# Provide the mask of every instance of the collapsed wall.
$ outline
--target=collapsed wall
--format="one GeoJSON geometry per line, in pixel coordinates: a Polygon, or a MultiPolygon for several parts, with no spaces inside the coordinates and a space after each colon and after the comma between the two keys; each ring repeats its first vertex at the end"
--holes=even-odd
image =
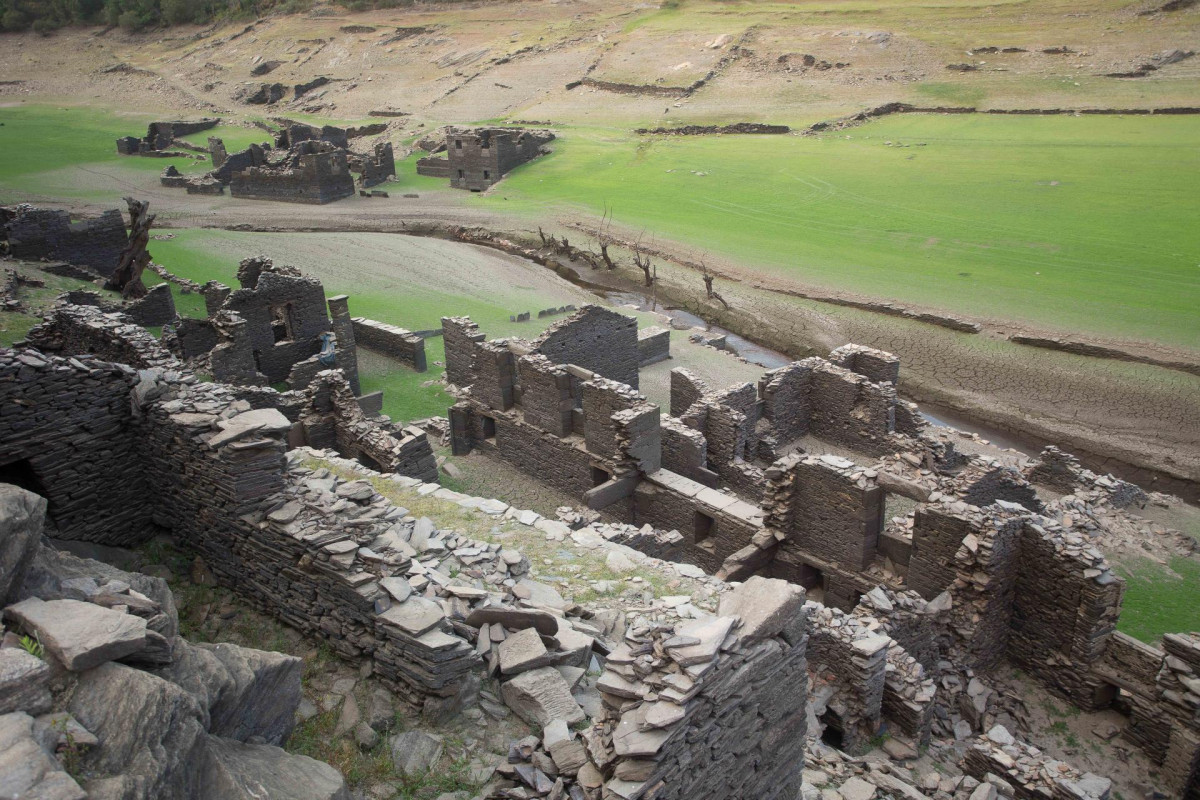
{"type": "Polygon", "coordinates": [[[16,258],[31,260],[49,259],[65,261],[75,265],[87,267],[106,277],[114,271],[128,242],[124,219],[120,211],[115,209],[103,212],[97,219],[72,222],[68,212],[34,207],[26,204],[0,208],[0,244],[4,252],[16,258]]]}

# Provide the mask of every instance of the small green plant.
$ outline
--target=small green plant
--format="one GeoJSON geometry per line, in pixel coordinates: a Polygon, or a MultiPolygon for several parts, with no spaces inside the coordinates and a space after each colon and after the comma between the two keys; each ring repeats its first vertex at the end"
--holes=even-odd
{"type": "Polygon", "coordinates": [[[64,770],[77,782],[81,782],[82,776],[82,750],[68,726],[68,718],[62,718],[55,723],[55,727],[62,733],[65,742],[61,750],[61,757],[64,770]]]}
{"type": "Polygon", "coordinates": [[[31,655],[40,659],[44,658],[44,648],[36,631],[34,636],[24,635],[20,638],[19,643],[22,648],[31,655]]]}

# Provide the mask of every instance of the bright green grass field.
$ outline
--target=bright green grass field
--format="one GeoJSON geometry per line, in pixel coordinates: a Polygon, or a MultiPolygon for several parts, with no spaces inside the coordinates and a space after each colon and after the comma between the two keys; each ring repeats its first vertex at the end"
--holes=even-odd
{"type": "Polygon", "coordinates": [[[1200,190],[1200,119],[1193,117],[1031,117],[903,115],[826,136],[639,137],[614,131],[568,130],[554,144],[554,154],[514,171],[496,191],[473,201],[511,210],[558,212],[573,207],[599,214],[607,203],[619,224],[663,236],[761,268],[763,275],[793,279],[804,284],[937,307],[972,316],[1024,321],[1060,330],[1143,339],[1200,349],[1200,190]]]}
{"type": "Polygon", "coordinates": [[[1118,629],[1145,642],[1157,643],[1163,633],[1200,630],[1200,604],[1197,599],[1200,588],[1200,563],[1196,559],[1176,558],[1171,560],[1170,571],[1146,559],[1133,565],[1126,575],[1127,585],[1118,629]]]}

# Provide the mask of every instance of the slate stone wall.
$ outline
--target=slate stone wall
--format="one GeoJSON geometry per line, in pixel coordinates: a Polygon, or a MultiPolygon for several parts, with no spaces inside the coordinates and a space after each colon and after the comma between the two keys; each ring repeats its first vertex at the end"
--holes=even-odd
{"type": "Polygon", "coordinates": [[[447,134],[447,167],[452,187],[474,191],[482,191],[493,185],[514,168],[537,157],[543,145],[555,137],[547,131],[529,131],[499,128],[479,128],[475,129],[451,129],[447,134]]]}
{"type": "Polygon", "coordinates": [[[586,305],[578,311],[549,327],[534,343],[534,352],[542,354],[556,364],[571,364],[592,371],[606,378],[626,384],[636,389],[638,385],[638,372],[640,360],[636,319],[593,305],[586,305]]]}
{"type": "Polygon", "coordinates": [[[0,473],[2,482],[14,483],[49,499],[50,535],[61,539],[91,541],[117,546],[134,546],[153,535],[144,461],[136,446],[129,392],[138,381],[134,369],[86,356],[67,360],[30,349],[19,351],[0,349],[0,443],[0,473]]]}
{"type": "Polygon", "coordinates": [[[711,392],[706,383],[685,368],[678,367],[671,370],[670,377],[670,414],[674,417],[681,417],[700,399],[711,392]]]}
{"type": "Polygon", "coordinates": [[[357,343],[366,348],[386,355],[409,365],[417,372],[423,372],[427,370],[424,338],[405,329],[385,323],[356,316],[353,320],[354,335],[357,343]]]}
{"type": "Polygon", "coordinates": [[[812,410],[808,430],[815,436],[869,455],[882,455],[893,449],[889,436],[895,429],[893,411],[896,401],[895,388],[889,385],[873,383],[866,378],[843,368],[832,365],[822,359],[808,359],[813,363],[811,396],[812,410]]]}
{"type": "Polygon", "coordinates": [[[478,326],[467,317],[442,317],[442,324],[447,380],[453,385],[464,388],[473,384],[476,380],[475,357],[476,345],[486,340],[485,334],[479,330],[478,326]]]}
{"type": "Polygon", "coordinates": [[[518,360],[518,376],[522,387],[521,406],[526,423],[559,437],[568,436],[572,431],[572,420],[575,404],[571,394],[571,378],[562,366],[553,364],[546,357],[536,354],[522,357],[518,360]]]}
{"type": "Polygon", "coordinates": [[[912,547],[907,578],[907,585],[927,600],[931,600],[950,587],[956,576],[955,557],[965,536],[980,529],[979,519],[967,514],[957,514],[944,505],[923,505],[916,508],[912,533],[912,547]]]}
{"type": "MultiPolygon", "coordinates": [[[[246,287],[234,291],[224,300],[223,309],[240,315],[245,321],[249,345],[255,356],[257,369],[272,383],[286,381],[293,365],[317,353],[320,348],[319,334],[331,330],[323,287],[317,279],[277,271],[268,266],[258,276],[252,288],[246,287]],[[275,308],[282,309],[288,320],[286,338],[278,342],[273,328],[275,308]]],[[[217,373],[218,380],[224,379],[217,373]]]]}
{"type": "Polygon", "coordinates": [[[9,254],[17,258],[30,260],[49,259],[59,260],[91,268],[106,278],[115,270],[128,240],[123,215],[116,209],[103,212],[99,218],[72,223],[68,212],[19,205],[0,210],[0,241],[6,241],[9,254]]]}
{"type": "Polygon", "coordinates": [[[864,376],[873,382],[894,384],[898,382],[900,362],[898,357],[890,353],[861,345],[847,344],[832,351],[828,358],[830,362],[864,376]]]}
{"type": "Polygon", "coordinates": [[[822,560],[852,571],[864,570],[875,556],[882,523],[885,492],[853,466],[841,467],[832,465],[818,457],[795,455],[785,459],[778,464],[792,474],[790,496],[774,499],[774,503],[787,502],[791,528],[785,528],[786,545],[812,554],[822,560]]]}
{"type": "Polygon", "coordinates": [[[253,166],[232,174],[229,185],[231,196],[242,198],[311,204],[324,204],[355,194],[354,179],[350,172],[345,150],[325,149],[331,146],[313,142],[303,142],[294,149],[288,166],[253,166]]]}
{"type": "Polygon", "coordinates": [[[639,367],[645,367],[670,358],[670,329],[654,326],[638,331],[639,367]]]}

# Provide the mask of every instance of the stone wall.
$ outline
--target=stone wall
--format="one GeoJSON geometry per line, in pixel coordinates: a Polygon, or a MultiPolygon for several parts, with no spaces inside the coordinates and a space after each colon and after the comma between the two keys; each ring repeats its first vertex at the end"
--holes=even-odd
{"type": "Polygon", "coordinates": [[[26,260],[53,259],[91,268],[103,276],[109,276],[115,269],[128,240],[123,215],[117,210],[104,211],[99,218],[72,223],[68,212],[19,205],[0,209],[0,243],[5,243],[9,255],[26,260]]]}
{"type": "Polygon", "coordinates": [[[415,371],[422,372],[427,371],[424,338],[405,329],[385,323],[355,316],[353,323],[356,341],[362,346],[381,353],[411,366],[415,371]]]}
{"type": "Polygon", "coordinates": [[[575,313],[551,326],[533,343],[534,351],[559,364],[572,364],[637,389],[640,358],[636,319],[593,305],[586,305],[575,313]]]}
{"type": "Polygon", "coordinates": [[[895,449],[888,435],[895,430],[894,409],[896,401],[895,389],[891,385],[874,383],[862,376],[819,359],[808,359],[813,363],[811,396],[812,414],[809,423],[809,431],[819,438],[871,455],[881,455],[895,449]]]}
{"type": "Polygon", "coordinates": [[[790,483],[790,491],[782,496],[775,494],[766,509],[768,526],[781,530],[786,536],[781,546],[811,554],[821,560],[851,571],[864,570],[874,558],[882,525],[884,492],[851,463],[833,456],[807,456],[798,454],[781,460],[776,466],[784,470],[790,483]]]}
{"type": "Polygon", "coordinates": [[[543,355],[522,356],[518,361],[518,374],[522,389],[521,405],[526,423],[556,436],[563,437],[571,434],[573,426],[572,418],[575,405],[571,392],[571,378],[564,367],[554,364],[543,355]]]}
{"type": "Polygon", "coordinates": [[[226,153],[224,145],[221,139],[209,138],[209,149],[214,169],[209,173],[222,184],[229,185],[233,180],[235,175],[255,167],[265,167],[268,163],[268,151],[258,144],[252,144],[244,150],[230,154],[226,153]]]}
{"type": "Polygon", "coordinates": [[[362,187],[369,187],[377,185],[396,175],[393,147],[388,141],[375,144],[373,154],[363,156],[351,155],[351,169],[360,173],[359,182],[362,187]]]}
{"type": "Polygon", "coordinates": [[[833,350],[828,357],[829,362],[866,377],[873,382],[894,384],[898,382],[900,365],[899,358],[890,353],[856,344],[847,344],[833,350]]]}
{"type": "Polygon", "coordinates": [[[978,531],[980,523],[977,517],[966,510],[957,513],[949,504],[931,505],[921,505],[915,511],[912,533],[912,547],[907,578],[907,585],[927,600],[931,600],[950,587],[956,576],[955,557],[965,537],[970,533],[978,531]]]}
{"type": "Polygon", "coordinates": [[[335,149],[324,143],[309,141],[301,143],[294,148],[283,165],[254,166],[232,174],[229,185],[232,196],[242,198],[313,204],[323,204],[354,195],[355,188],[345,151],[335,149]]]}
{"type": "Polygon", "coordinates": [[[313,430],[316,436],[322,435],[321,431],[332,431],[336,449],[342,456],[360,461],[376,471],[400,474],[436,484],[438,478],[438,467],[427,437],[419,428],[404,428],[402,438],[396,437],[367,417],[360,407],[348,381],[340,370],[324,370],[316,374],[309,390],[313,399],[301,415],[300,421],[306,430],[313,430]]]}
{"type": "Polygon", "coordinates": [[[1102,555],[1081,534],[1046,528],[1028,520],[1022,527],[1018,568],[1008,646],[1009,657],[1051,687],[1071,698],[1080,707],[1090,709],[1096,707],[1095,679],[1088,675],[1091,666],[1100,659],[1108,637],[1114,630],[1120,611],[1125,582],[1112,573],[1102,555]]]}
{"type": "Polygon", "coordinates": [[[443,316],[442,325],[446,367],[445,371],[447,379],[451,385],[465,388],[473,384],[476,378],[475,363],[476,346],[485,340],[486,336],[481,332],[476,324],[466,317],[451,318],[443,316]]]}
{"type": "Polygon", "coordinates": [[[654,326],[638,331],[639,367],[645,367],[670,358],[670,329],[654,326]]]}
{"type": "Polygon", "coordinates": [[[0,417],[0,482],[13,483],[49,499],[50,534],[58,538],[127,546],[138,544],[153,534],[144,463],[136,444],[130,394],[138,379],[134,369],[85,356],[65,360],[27,348],[18,352],[0,348],[0,393],[5,411],[0,417]]]}
{"type": "MultiPolygon", "coordinates": [[[[302,276],[288,268],[276,268],[267,260],[262,260],[262,267],[238,289],[229,294],[222,306],[223,310],[238,314],[245,320],[248,345],[254,355],[257,370],[271,383],[283,382],[287,379],[294,364],[316,354],[320,348],[319,336],[331,329],[323,287],[317,279],[302,276]]],[[[222,374],[214,373],[218,380],[228,380],[222,374]]],[[[243,260],[243,272],[246,263],[254,259],[243,260]]]]}
{"type": "Polygon", "coordinates": [[[780,581],[755,578],[722,598],[717,617],[683,623],[674,629],[632,630],[606,660],[606,671],[597,682],[605,702],[601,714],[583,735],[594,774],[610,774],[603,787],[604,798],[654,797],[659,800],[793,799],[800,793],[806,724],[806,627],[803,590],[780,581]],[[644,670],[636,654],[644,650],[663,653],[644,670]]]}
{"type": "Polygon", "coordinates": [[[730,495],[719,492],[664,469],[650,476],[639,484],[634,493],[634,522],[665,531],[677,530],[683,535],[683,541],[676,554],[676,559],[702,567],[707,572],[715,574],[728,557],[743,547],[762,530],[761,510],[730,495]]]}
{"type": "Polygon", "coordinates": [[[678,367],[671,370],[670,377],[670,412],[672,417],[681,417],[700,399],[711,392],[706,383],[685,368],[678,367]]]}
{"type": "Polygon", "coordinates": [[[839,610],[810,602],[807,607],[811,628],[807,654],[813,694],[828,696],[824,712],[819,714],[819,720],[826,726],[825,739],[847,753],[860,753],[867,750],[880,728],[887,667],[888,649],[892,641],[888,636],[873,633],[839,610]]]}
{"type": "Polygon", "coordinates": [[[418,159],[416,163],[416,170],[418,175],[439,178],[449,179],[451,176],[451,170],[450,163],[446,158],[430,156],[418,159]]]}
{"type": "Polygon", "coordinates": [[[96,307],[71,305],[55,308],[43,323],[31,329],[25,341],[35,347],[48,352],[62,352],[73,355],[92,355],[102,360],[131,366],[138,369],[157,367],[168,369],[182,369],[180,362],[151,334],[121,314],[108,314],[96,307]]]}

